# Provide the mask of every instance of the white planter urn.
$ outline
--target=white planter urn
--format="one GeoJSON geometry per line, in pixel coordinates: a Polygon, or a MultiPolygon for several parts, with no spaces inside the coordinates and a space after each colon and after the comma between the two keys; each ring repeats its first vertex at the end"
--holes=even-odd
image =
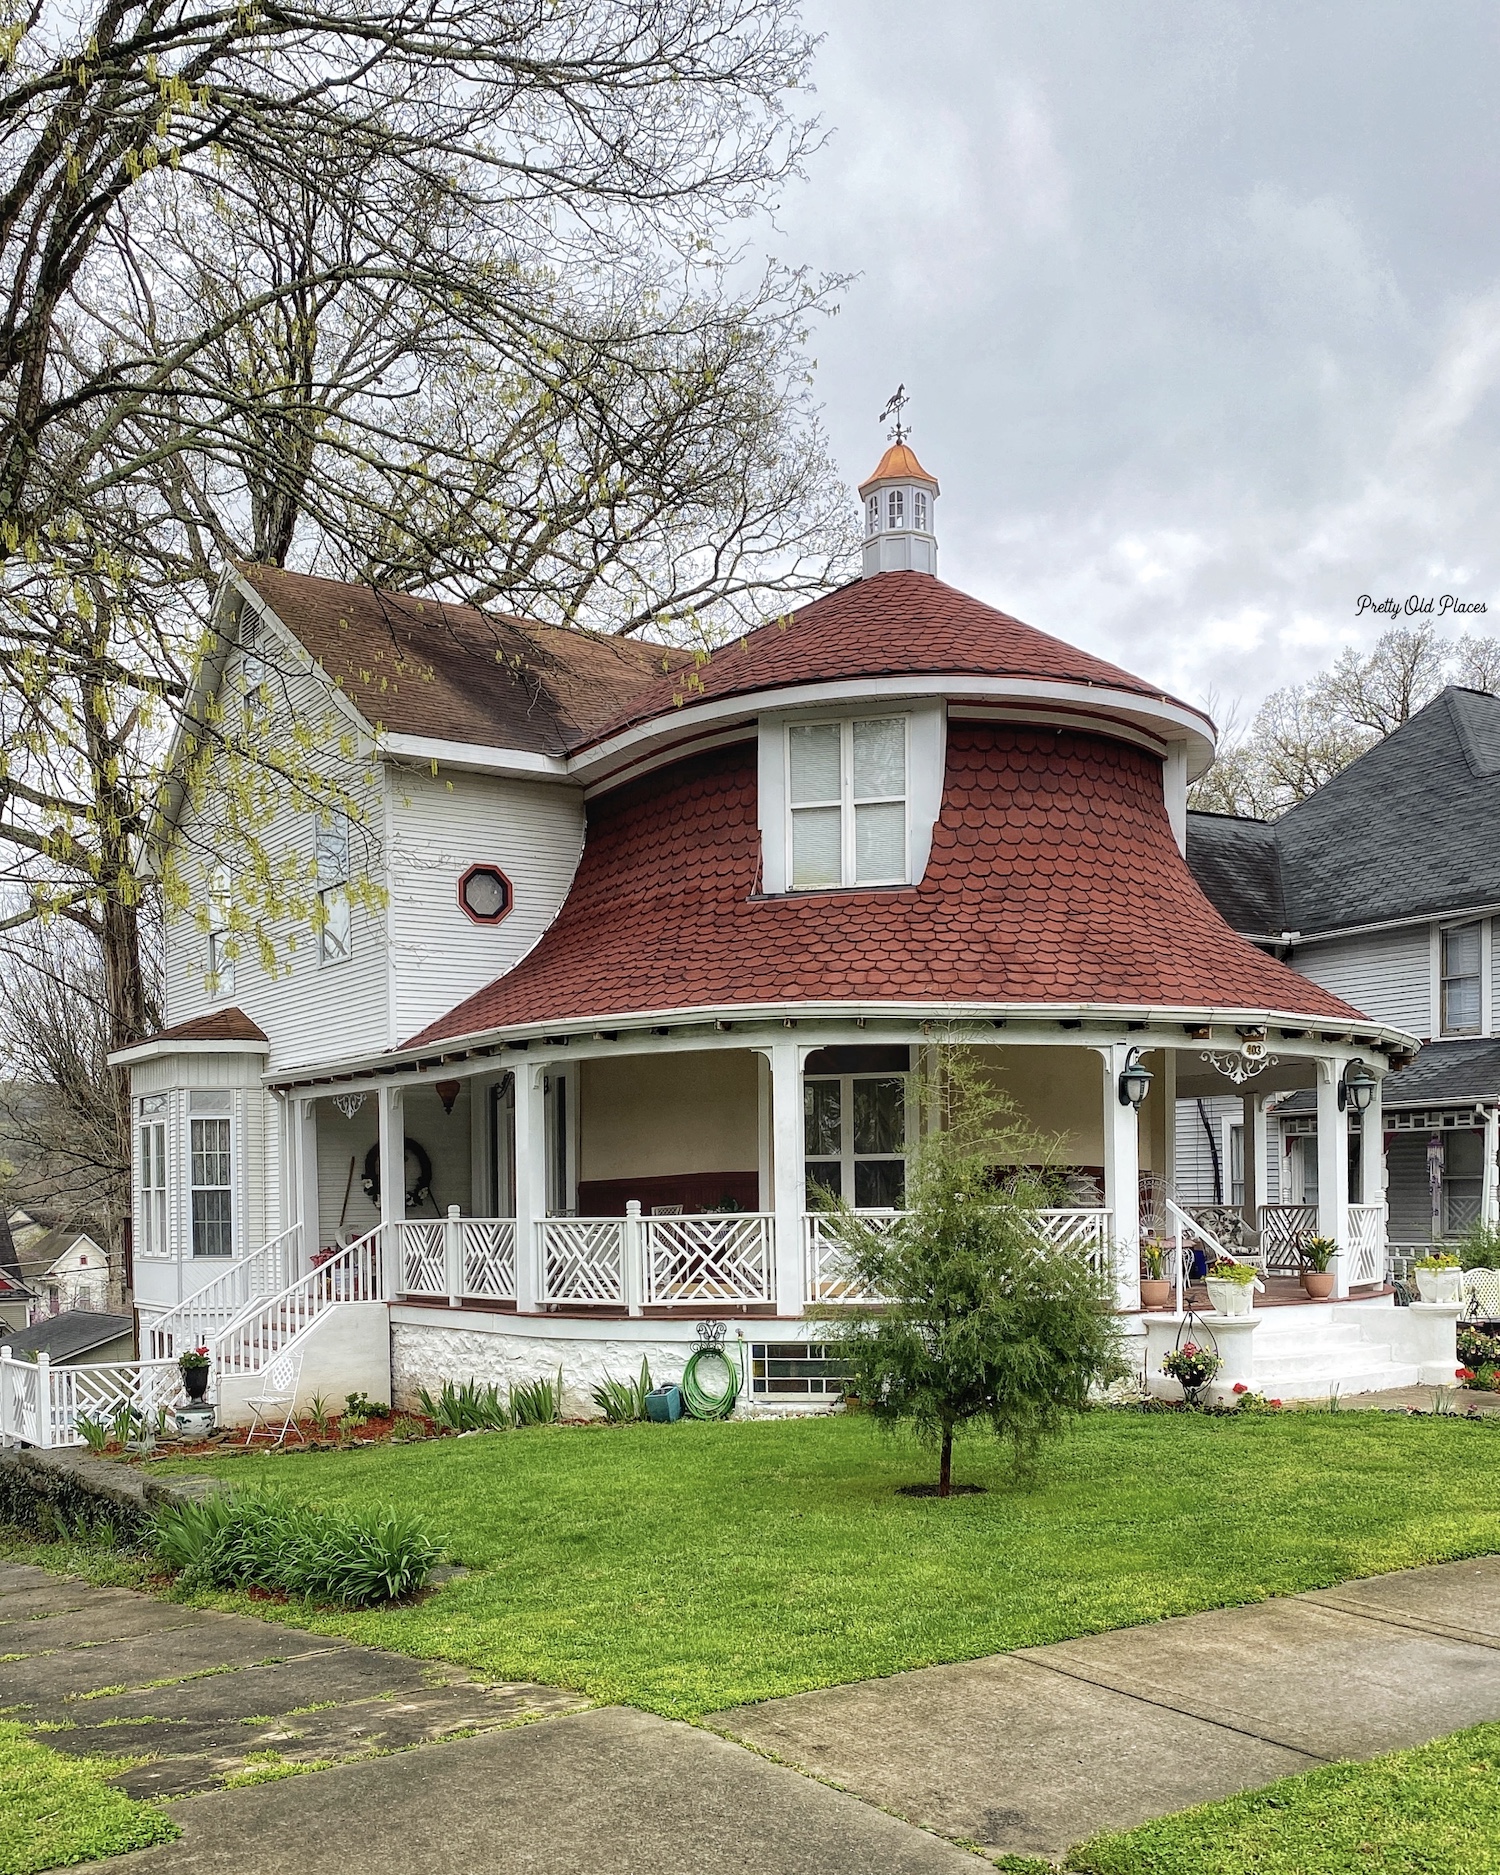
{"type": "Polygon", "coordinates": [[[1252,1313],[1254,1284],[1219,1279],[1209,1276],[1205,1280],[1210,1302],[1214,1313],[1225,1316],[1243,1316],[1252,1313]]]}
{"type": "Polygon", "coordinates": [[[1458,1303],[1461,1299],[1462,1270],[1455,1268],[1425,1270],[1418,1267],[1415,1272],[1420,1299],[1425,1303],[1458,1303]]]}

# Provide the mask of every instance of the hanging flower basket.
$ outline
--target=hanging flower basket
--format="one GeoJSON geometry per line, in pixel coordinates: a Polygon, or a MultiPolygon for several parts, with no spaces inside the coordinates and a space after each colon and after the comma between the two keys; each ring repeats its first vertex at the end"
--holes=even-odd
{"type": "Polygon", "coordinates": [[[1161,1371],[1182,1386],[1185,1400],[1190,1407],[1200,1406],[1203,1391],[1213,1380],[1222,1365],[1221,1358],[1214,1350],[1191,1341],[1186,1341],[1169,1351],[1163,1360],[1161,1371]]]}

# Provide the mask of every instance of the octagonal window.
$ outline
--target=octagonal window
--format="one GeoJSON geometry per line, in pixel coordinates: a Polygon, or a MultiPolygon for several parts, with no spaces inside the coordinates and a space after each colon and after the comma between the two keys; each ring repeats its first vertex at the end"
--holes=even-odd
{"type": "Polygon", "coordinates": [[[459,882],[458,895],[461,908],[472,921],[490,926],[498,923],[511,911],[513,899],[512,888],[507,877],[499,868],[489,865],[476,865],[466,871],[459,882]]]}

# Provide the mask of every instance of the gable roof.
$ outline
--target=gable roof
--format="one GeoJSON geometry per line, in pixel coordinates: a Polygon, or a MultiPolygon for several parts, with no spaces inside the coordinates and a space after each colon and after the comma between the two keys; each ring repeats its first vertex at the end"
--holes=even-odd
{"type": "Polygon", "coordinates": [[[1452,686],[1321,787],[1272,823],[1189,814],[1189,860],[1202,887],[1237,930],[1259,936],[1291,929],[1307,935],[1500,903],[1500,843],[1488,834],[1500,817],[1500,697],[1452,686]]]}
{"type": "Polygon", "coordinates": [[[673,646],[527,622],[511,615],[246,563],[237,568],[240,577],[290,631],[370,724],[394,732],[559,756],[568,753],[596,725],[691,656],[673,646]]]}
{"type": "Polygon", "coordinates": [[[1202,714],[1149,682],[1008,615],[926,573],[895,570],[856,580],[795,612],[723,645],[705,660],[659,678],[586,739],[592,743],[685,705],[833,680],[942,674],[1041,680],[1123,692],[1188,710],[1210,728],[1202,714]]]}

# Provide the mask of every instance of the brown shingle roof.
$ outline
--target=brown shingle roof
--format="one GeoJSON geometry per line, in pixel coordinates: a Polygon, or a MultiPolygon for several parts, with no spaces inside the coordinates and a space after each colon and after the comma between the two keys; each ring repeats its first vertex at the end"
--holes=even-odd
{"type": "Polygon", "coordinates": [[[151,1042],[176,1041],[249,1041],[265,1043],[269,1040],[262,1030],[238,1007],[226,1007],[189,1020],[159,1032],[147,1039],[151,1042]]]}
{"type": "Polygon", "coordinates": [[[1170,702],[1160,687],[1026,624],[924,573],[897,571],[857,580],[791,614],[720,647],[707,661],[665,676],[646,688],[589,739],[596,742],[621,729],[705,701],[829,680],[936,674],[1049,680],[1109,689],[1170,702]]]}
{"type": "Polygon", "coordinates": [[[1160,761],[1133,746],[1084,732],[956,721],[950,729],[944,797],[926,875],[918,887],[759,897],[755,746],[743,742],[674,765],[590,802],[584,858],[559,917],[522,963],[414,1037],[416,1045],[537,1021],[698,1007],[809,1001],[1044,1003],[1266,1010],[1348,1022],[1354,1009],[1234,934],[1205,899],[1177,848],[1163,799],[1160,761]]]}
{"type": "Polygon", "coordinates": [[[535,624],[508,615],[251,564],[240,564],[238,571],[371,724],[393,733],[419,735],[561,756],[685,659],[689,654],[659,644],[535,624]]]}

